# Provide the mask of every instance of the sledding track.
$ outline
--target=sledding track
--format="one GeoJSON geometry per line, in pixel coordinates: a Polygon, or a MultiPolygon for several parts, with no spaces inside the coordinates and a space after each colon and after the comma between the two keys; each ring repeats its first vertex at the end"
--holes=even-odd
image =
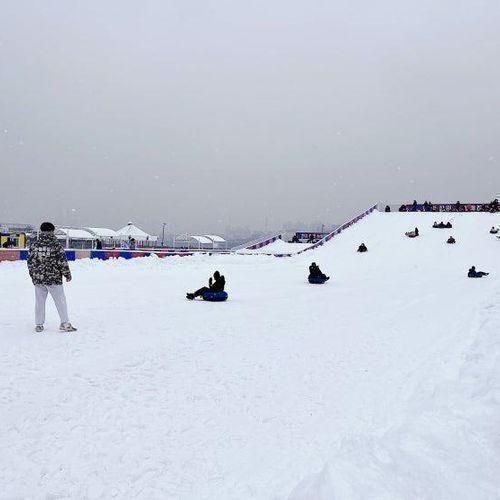
{"type": "Polygon", "coordinates": [[[374,213],[316,250],[289,258],[235,255],[105,262],[81,261],[72,264],[74,280],[68,287],[69,306],[79,334],[68,336],[56,333],[57,321],[51,308],[47,333],[36,337],[32,332],[32,291],[23,262],[3,263],[0,268],[4,290],[0,320],[0,422],[0,484],[5,486],[0,498],[81,498],[206,499],[438,498],[491,499],[499,492],[500,454],[495,416],[499,415],[499,351],[500,241],[487,233],[492,224],[500,224],[500,216],[487,214],[452,214],[453,230],[431,229],[440,214],[374,213]],[[226,275],[230,300],[223,304],[192,303],[184,300],[184,291],[197,287],[216,267],[226,275]],[[313,259],[333,278],[327,285],[312,287],[306,283],[306,267],[313,259]],[[473,264],[492,273],[486,280],[467,280],[465,271],[473,264]],[[418,225],[422,236],[412,241],[402,234],[418,225]],[[370,250],[364,256],[354,252],[362,241],[370,250]],[[450,233],[458,240],[454,246],[444,244],[450,233]]]}

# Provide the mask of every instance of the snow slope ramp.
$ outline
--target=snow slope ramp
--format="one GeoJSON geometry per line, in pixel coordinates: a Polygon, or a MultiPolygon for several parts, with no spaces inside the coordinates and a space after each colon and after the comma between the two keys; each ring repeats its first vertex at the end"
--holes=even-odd
{"type": "MultiPolygon", "coordinates": [[[[378,421],[373,412],[358,417],[373,419],[375,424],[368,432],[353,431],[351,436],[345,436],[332,447],[328,457],[315,473],[305,477],[290,493],[289,500],[375,499],[497,499],[500,494],[500,481],[497,476],[500,465],[500,448],[498,416],[500,412],[500,305],[500,241],[488,233],[489,229],[500,222],[499,214],[477,214],[375,213],[327,245],[306,255],[333,276],[329,285],[338,288],[338,295],[356,295],[360,307],[351,307],[353,335],[360,335],[356,332],[377,288],[386,298],[377,316],[371,315],[371,329],[380,343],[392,339],[386,346],[391,357],[398,356],[408,369],[398,368],[394,359],[378,365],[378,369],[386,370],[383,383],[385,390],[393,392],[388,400],[379,393],[380,403],[386,407],[385,415],[378,421]],[[465,275],[471,265],[491,272],[490,276],[481,280],[469,280],[465,275]],[[453,229],[435,229],[431,227],[435,220],[452,221],[453,229]],[[419,227],[421,237],[413,239],[405,237],[404,232],[419,227]],[[368,246],[369,253],[359,255],[355,250],[362,241],[368,246]],[[458,242],[454,245],[445,244],[451,234],[458,242]]],[[[332,302],[332,336],[337,328],[335,303],[343,303],[339,300],[332,302]]],[[[365,368],[373,373],[373,365],[365,368]]]]}
{"type": "Polygon", "coordinates": [[[411,274],[415,267],[422,265],[427,266],[425,273],[433,275],[437,281],[440,275],[451,273],[464,276],[470,266],[475,265],[478,270],[497,265],[500,248],[500,241],[489,233],[489,229],[500,222],[500,214],[476,213],[392,213],[374,212],[317,249],[303,253],[298,258],[323,264],[327,273],[329,265],[338,276],[367,279],[374,269],[384,268],[387,276],[392,275],[392,281],[407,287],[410,283],[398,278],[395,273],[411,274]],[[432,229],[433,221],[452,222],[452,229],[432,229]],[[405,232],[414,230],[417,226],[421,236],[412,239],[405,236],[405,232]],[[362,242],[368,246],[368,253],[360,254],[355,251],[362,242]],[[454,236],[458,243],[452,245],[445,243],[449,236],[454,236]]]}

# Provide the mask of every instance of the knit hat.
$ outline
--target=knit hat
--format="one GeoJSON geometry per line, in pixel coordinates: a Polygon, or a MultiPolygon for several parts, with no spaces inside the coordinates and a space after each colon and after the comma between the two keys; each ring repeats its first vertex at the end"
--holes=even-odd
{"type": "Polygon", "coordinates": [[[45,232],[51,232],[55,231],[55,227],[52,223],[48,222],[43,222],[40,227],[40,231],[45,232]]]}

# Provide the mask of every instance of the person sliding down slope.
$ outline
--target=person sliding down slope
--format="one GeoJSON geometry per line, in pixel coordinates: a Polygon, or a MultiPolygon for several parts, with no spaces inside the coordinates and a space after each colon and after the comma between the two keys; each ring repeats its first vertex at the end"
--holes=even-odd
{"type": "Polygon", "coordinates": [[[405,235],[410,238],[414,238],[419,236],[419,231],[416,227],[414,231],[406,232],[405,235]]]}
{"type": "Polygon", "coordinates": [[[497,227],[496,229],[493,225],[489,232],[491,233],[489,234],[497,234],[499,232],[499,228],[497,227]]]}
{"type": "Polygon", "coordinates": [[[481,278],[484,276],[490,275],[488,274],[490,273],[480,271],[476,271],[475,266],[473,266],[469,269],[468,273],[468,277],[471,278],[481,278]]]}
{"type": "Polygon", "coordinates": [[[323,273],[321,271],[318,265],[314,262],[309,266],[309,278],[313,278],[313,279],[317,278],[321,278],[327,280],[331,279],[323,273]]]}
{"type": "Polygon", "coordinates": [[[368,251],[368,250],[365,244],[363,242],[358,248],[357,252],[363,253],[368,251]]]}
{"type": "Polygon", "coordinates": [[[64,250],[54,234],[55,228],[52,223],[44,222],[40,228],[40,234],[38,238],[30,247],[27,263],[30,276],[35,287],[35,331],[39,333],[43,331],[45,319],[45,306],[48,293],[52,296],[60,317],[60,330],[64,332],[72,332],[76,330],[69,321],[66,300],[63,287],[63,276],[69,282],[72,278],[64,250]]]}
{"type": "Polygon", "coordinates": [[[450,236],[447,241],[448,244],[455,244],[456,242],[456,241],[453,236],[450,236]]]}
{"type": "Polygon", "coordinates": [[[225,277],[218,272],[220,271],[215,271],[213,275],[213,280],[211,276],[209,279],[209,286],[200,288],[200,289],[193,293],[187,293],[186,296],[187,299],[192,300],[202,295],[207,292],[211,292],[215,293],[219,292],[223,292],[225,287],[225,277]]]}

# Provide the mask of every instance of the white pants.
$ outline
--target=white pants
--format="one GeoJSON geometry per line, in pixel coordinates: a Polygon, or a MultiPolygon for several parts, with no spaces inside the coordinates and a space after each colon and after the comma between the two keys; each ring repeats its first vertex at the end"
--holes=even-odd
{"type": "Polygon", "coordinates": [[[55,304],[59,315],[61,323],[69,323],[66,300],[64,290],[62,285],[35,285],[35,325],[43,325],[45,321],[45,306],[48,293],[50,293],[55,304]]]}

